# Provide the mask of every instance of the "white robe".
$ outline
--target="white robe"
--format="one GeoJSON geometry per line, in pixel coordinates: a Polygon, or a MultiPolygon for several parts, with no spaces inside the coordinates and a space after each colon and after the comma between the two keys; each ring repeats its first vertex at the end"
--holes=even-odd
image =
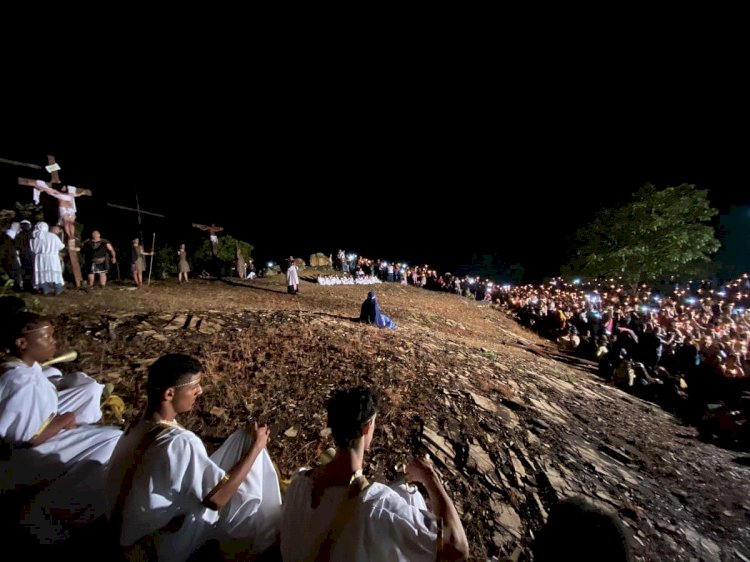
{"type": "MultiPolygon", "coordinates": [[[[416,490],[412,495],[403,484],[393,488],[373,482],[360,496],[360,503],[351,521],[339,532],[330,552],[330,560],[354,562],[433,561],[437,559],[438,519],[427,509],[423,496],[416,490]]],[[[324,535],[329,532],[338,509],[345,496],[346,487],[338,487],[325,489],[318,508],[312,509],[312,479],[306,476],[304,470],[298,473],[285,493],[281,527],[281,552],[285,562],[314,560],[324,535]]]]}
{"type": "Polygon", "coordinates": [[[101,398],[105,385],[98,382],[81,371],[77,372],[64,374],[55,367],[43,368],[43,373],[56,388],[58,393],[58,412],[75,412],[77,424],[93,424],[98,422],[102,419],[101,398]]]}
{"type": "Polygon", "coordinates": [[[298,270],[296,265],[290,265],[286,273],[287,286],[292,286],[296,287],[299,285],[299,281],[298,270]]]}
{"type": "MultiPolygon", "coordinates": [[[[276,540],[281,512],[281,497],[277,474],[266,449],[261,452],[247,476],[228,504],[217,512],[202,505],[202,500],[221,480],[225,474],[249,449],[253,441],[245,429],[235,431],[210,458],[199,436],[182,427],[165,425],[145,452],[141,462],[133,475],[131,487],[123,503],[120,545],[130,546],[146,535],[153,535],[159,561],[182,561],[209,539],[216,539],[223,543],[242,541],[247,552],[261,552],[276,540]],[[168,534],[156,532],[176,517],[184,514],[186,519],[179,530],[168,534]]],[[[125,434],[115,451],[108,475],[107,492],[110,515],[116,504],[127,468],[131,463],[136,449],[146,433],[153,427],[153,423],[142,421],[125,434]]]]}
{"type": "Polygon", "coordinates": [[[64,245],[57,235],[50,233],[47,223],[43,222],[39,222],[35,226],[30,242],[31,250],[34,254],[33,277],[33,285],[36,289],[45,283],[50,283],[58,285],[64,285],[61,262],[59,252],[64,249],[64,245]]]}
{"type": "MultiPolygon", "coordinates": [[[[63,430],[40,445],[30,448],[14,448],[9,459],[0,463],[0,490],[4,491],[49,482],[34,498],[24,524],[32,526],[32,532],[41,543],[55,542],[66,536],[61,520],[84,524],[105,513],[104,488],[105,476],[104,465],[109,459],[122,432],[116,428],[93,425],[80,425],[72,429],[63,430]]],[[[29,366],[21,362],[10,362],[0,366],[0,433],[0,438],[14,447],[28,443],[53,415],[67,411],[80,411],[83,419],[98,416],[84,397],[97,397],[95,387],[82,387],[77,394],[72,388],[68,395],[70,409],[61,409],[57,390],[47,377],[38,363],[29,366]]]]}

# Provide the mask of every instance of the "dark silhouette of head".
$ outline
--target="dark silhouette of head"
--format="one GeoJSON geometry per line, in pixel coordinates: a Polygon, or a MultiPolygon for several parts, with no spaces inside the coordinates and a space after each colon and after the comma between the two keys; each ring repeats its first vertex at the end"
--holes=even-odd
{"type": "Polygon", "coordinates": [[[575,560],[579,562],[631,562],[633,558],[628,536],[624,526],[616,515],[596,506],[580,495],[561,501],[552,508],[547,522],[538,535],[533,547],[535,562],[548,562],[564,560],[575,560]]]}
{"type": "Polygon", "coordinates": [[[331,429],[334,440],[337,446],[341,448],[352,448],[362,434],[362,430],[377,412],[379,399],[375,392],[367,388],[360,386],[346,389],[335,390],[329,399],[327,408],[328,414],[328,424],[331,429]]]}

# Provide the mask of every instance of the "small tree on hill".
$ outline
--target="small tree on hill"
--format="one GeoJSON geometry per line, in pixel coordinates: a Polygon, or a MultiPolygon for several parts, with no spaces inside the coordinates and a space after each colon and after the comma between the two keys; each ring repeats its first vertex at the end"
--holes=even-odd
{"type": "Polygon", "coordinates": [[[622,277],[623,283],[632,288],[643,282],[652,282],[665,277],[697,274],[702,266],[710,262],[710,256],[720,248],[720,242],[716,239],[714,227],[708,221],[719,212],[710,206],[706,190],[699,190],[689,183],[658,190],[651,184],[646,184],[633,195],[633,201],[618,208],[604,210],[593,222],[577,232],[574,247],[574,259],[568,269],[590,277],[622,277]]]}
{"type": "MultiPolygon", "coordinates": [[[[236,252],[238,244],[246,263],[251,257],[251,253],[254,247],[250,244],[227,235],[219,238],[219,249],[217,258],[221,261],[225,269],[229,269],[234,265],[236,252]]],[[[205,239],[194,253],[192,259],[196,272],[200,272],[202,269],[211,270],[213,258],[211,244],[209,239],[205,239]]]]}

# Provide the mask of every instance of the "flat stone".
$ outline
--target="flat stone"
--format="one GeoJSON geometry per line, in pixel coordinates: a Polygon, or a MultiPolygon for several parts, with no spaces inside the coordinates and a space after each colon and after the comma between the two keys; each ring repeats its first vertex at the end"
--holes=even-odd
{"type": "Polygon", "coordinates": [[[485,410],[492,413],[496,412],[496,406],[494,402],[487,398],[481,395],[471,392],[469,394],[476,405],[485,410]]]}
{"type": "Polygon", "coordinates": [[[487,452],[480,445],[470,444],[467,465],[471,468],[482,474],[488,474],[494,472],[495,466],[487,452]]]}
{"type": "Polygon", "coordinates": [[[423,428],[423,434],[426,439],[432,443],[435,447],[452,460],[455,458],[455,452],[451,443],[446,440],[433,430],[426,426],[423,428]]]}
{"type": "Polygon", "coordinates": [[[493,497],[490,502],[490,506],[493,512],[495,522],[505,530],[515,537],[520,539],[522,536],[522,523],[520,518],[513,507],[493,497]]]}
{"type": "Polygon", "coordinates": [[[721,562],[721,549],[716,543],[701,535],[693,528],[687,525],[684,525],[681,530],[683,534],[692,547],[698,552],[701,560],[705,560],[707,562],[721,562]]]}

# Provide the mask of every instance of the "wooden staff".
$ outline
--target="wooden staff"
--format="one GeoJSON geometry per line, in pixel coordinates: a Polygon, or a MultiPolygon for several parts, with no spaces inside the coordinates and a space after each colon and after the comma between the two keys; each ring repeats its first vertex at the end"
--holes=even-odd
{"type": "Polygon", "coordinates": [[[151,275],[152,270],[154,253],[155,245],[155,232],[153,233],[152,242],[152,249],[150,259],[149,273],[148,277],[148,281],[147,285],[150,285],[151,275]]]}

